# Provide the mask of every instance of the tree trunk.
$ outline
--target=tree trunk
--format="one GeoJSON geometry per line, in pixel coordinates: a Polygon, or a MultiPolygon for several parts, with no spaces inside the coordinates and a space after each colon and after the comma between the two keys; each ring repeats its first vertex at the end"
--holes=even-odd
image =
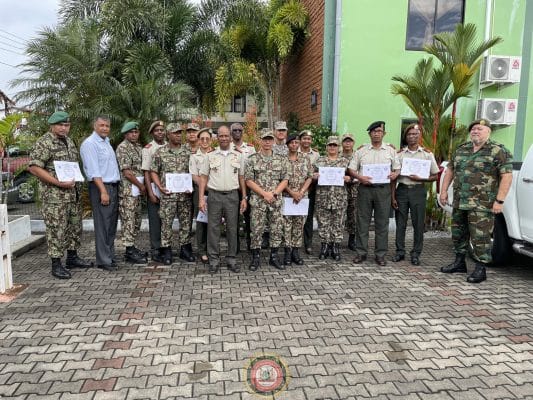
{"type": "Polygon", "coordinates": [[[448,160],[450,160],[453,147],[453,139],[455,134],[456,128],[456,117],[457,105],[457,101],[456,99],[453,103],[451,118],[451,125],[449,141],[448,154],[448,160]]]}

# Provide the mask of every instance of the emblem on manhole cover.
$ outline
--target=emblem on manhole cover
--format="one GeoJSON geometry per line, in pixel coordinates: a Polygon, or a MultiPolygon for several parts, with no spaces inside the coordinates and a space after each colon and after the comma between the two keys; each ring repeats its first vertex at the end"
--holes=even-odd
{"type": "Polygon", "coordinates": [[[280,392],[287,388],[290,378],[290,377],[288,368],[278,355],[268,355],[264,354],[259,356],[251,358],[246,370],[246,381],[251,390],[258,395],[271,396],[280,392]]]}

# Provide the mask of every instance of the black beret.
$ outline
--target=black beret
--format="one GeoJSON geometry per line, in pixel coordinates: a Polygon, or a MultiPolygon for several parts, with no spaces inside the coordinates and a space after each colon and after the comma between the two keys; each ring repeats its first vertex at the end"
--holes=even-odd
{"type": "Polygon", "coordinates": [[[367,129],[368,132],[370,132],[374,130],[379,127],[383,128],[384,131],[385,129],[385,122],[383,121],[376,121],[372,123],[371,123],[367,129]]]}
{"type": "Polygon", "coordinates": [[[287,137],[286,142],[287,145],[294,140],[295,140],[299,139],[298,135],[294,134],[292,134],[287,137]]]}

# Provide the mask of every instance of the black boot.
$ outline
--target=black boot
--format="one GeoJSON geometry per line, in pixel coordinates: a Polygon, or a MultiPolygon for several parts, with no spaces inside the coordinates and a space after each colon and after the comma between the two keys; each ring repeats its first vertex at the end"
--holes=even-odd
{"type": "Polygon", "coordinates": [[[252,257],[251,262],[249,266],[249,269],[252,271],[256,271],[260,266],[260,249],[253,249],[251,250],[252,254],[252,257]]]}
{"type": "Polygon", "coordinates": [[[71,273],[66,269],[62,266],[60,258],[52,258],[52,275],[57,278],[62,279],[70,279],[71,277],[71,273]]]}
{"type": "Polygon", "coordinates": [[[284,250],[284,265],[287,266],[291,266],[291,248],[289,247],[285,247],[284,250]]]}
{"type": "Polygon", "coordinates": [[[356,245],[355,234],[349,234],[348,243],[348,248],[353,251],[357,250],[356,249],[356,245]]]}
{"type": "Polygon", "coordinates": [[[300,257],[298,248],[294,247],[293,249],[292,247],[292,253],[291,257],[292,261],[298,265],[302,265],[304,264],[304,260],[300,257]]]}
{"type": "Polygon", "coordinates": [[[179,257],[184,260],[188,262],[192,262],[196,261],[196,257],[193,255],[192,246],[189,242],[188,244],[182,245],[181,248],[179,257]]]}
{"type": "Polygon", "coordinates": [[[76,250],[67,250],[67,255],[65,268],[69,269],[74,268],[89,268],[93,267],[93,263],[85,260],[79,257],[76,250]]]}
{"type": "Polygon", "coordinates": [[[331,253],[331,257],[336,261],[340,261],[341,258],[339,246],[339,243],[332,243],[331,245],[330,243],[331,253]]]}
{"type": "Polygon", "coordinates": [[[477,262],[476,263],[474,272],[468,276],[467,281],[467,282],[472,283],[479,283],[486,280],[486,269],[484,264],[477,262]]]}
{"type": "Polygon", "coordinates": [[[163,247],[160,249],[162,254],[163,263],[166,265],[171,265],[173,262],[173,257],[172,250],[170,246],[166,247],[163,247]]]}
{"type": "Polygon", "coordinates": [[[319,259],[322,260],[327,258],[328,254],[328,244],[325,242],[321,242],[321,246],[319,255],[319,259]]]}
{"type": "Polygon", "coordinates": [[[454,262],[446,266],[441,267],[441,272],[446,273],[453,273],[460,272],[465,273],[467,272],[467,268],[465,260],[465,254],[456,254],[456,257],[454,262]]]}
{"type": "Polygon", "coordinates": [[[148,257],[148,252],[142,250],[137,248],[136,246],[131,246],[133,247],[133,251],[143,257],[146,258],[148,257]]]}
{"type": "Polygon", "coordinates": [[[151,257],[152,261],[154,261],[160,263],[164,263],[164,256],[163,258],[164,249],[162,248],[160,248],[156,250],[152,250],[152,254],[151,257]]]}
{"type": "Polygon", "coordinates": [[[285,265],[282,264],[279,259],[278,254],[278,248],[271,248],[271,250],[269,262],[270,265],[275,267],[277,269],[283,270],[285,269],[285,265]]]}
{"type": "Polygon", "coordinates": [[[134,246],[127,246],[126,248],[125,257],[124,255],[125,260],[134,264],[146,264],[147,260],[145,256],[137,251],[136,250],[134,246]]]}

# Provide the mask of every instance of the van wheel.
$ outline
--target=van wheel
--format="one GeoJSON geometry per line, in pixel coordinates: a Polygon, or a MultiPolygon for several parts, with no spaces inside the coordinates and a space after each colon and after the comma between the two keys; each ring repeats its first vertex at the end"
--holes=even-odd
{"type": "Polygon", "coordinates": [[[512,243],[509,237],[505,220],[503,213],[495,215],[493,236],[493,240],[492,253],[493,263],[497,265],[509,264],[513,255],[512,243]]]}

